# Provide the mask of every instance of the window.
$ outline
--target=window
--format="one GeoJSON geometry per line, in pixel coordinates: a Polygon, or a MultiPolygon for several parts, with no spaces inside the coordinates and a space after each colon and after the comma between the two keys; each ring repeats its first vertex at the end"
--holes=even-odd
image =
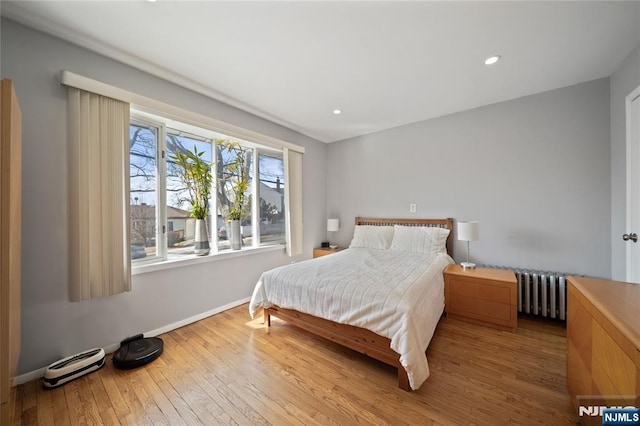
{"type": "Polygon", "coordinates": [[[158,192],[158,156],[159,144],[158,144],[160,128],[133,119],[130,124],[130,211],[131,219],[130,223],[131,255],[132,261],[148,257],[154,257],[158,254],[157,245],[158,216],[157,209],[159,204],[157,196],[158,192]]]}
{"type": "Polygon", "coordinates": [[[242,165],[250,183],[244,195],[245,200],[241,222],[242,248],[281,244],[285,243],[285,187],[283,150],[229,137],[223,134],[143,113],[133,112],[130,127],[130,186],[132,258],[134,262],[154,260],[174,259],[193,255],[195,226],[195,219],[191,217],[188,192],[180,180],[172,157],[178,152],[195,148],[203,154],[203,159],[212,166],[214,185],[211,192],[209,215],[207,219],[209,239],[213,253],[231,250],[227,230],[227,217],[235,199],[231,186],[241,171],[233,167],[239,155],[243,155],[244,161],[242,165]],[[230,141],[237,142],[236,150],[225,149],[230,141]]]}
{"type": "Polygon", "coordinates": [[[260,228],[259,226],[261,244],[273,244],[284,243],[285,239],[285,218],[284,165],[282,153],[258,152],[258,170],[259,180],[258,191],[260,204],[259,208],[260,228]]]}
{"type": "MultiPolygon", "coordinates": [[[[193,255],[195,228],[195,218],[191,217],[188,192],[181,181],[172,158],[177,152],[191,151],[195,148],[203,154],[203,158],[209,165],[213,162],[212,139],[187,133],[174,128],[168,127],[165,132],[166,168],[167,172],[166,183],[166,213],[167,221],[172,221],[172,229],[167,228],[166,242],[167,254],[172,255],[193,255]]],[[[212,240],[211,226],[207,230],[210,242],[212,240]]]]}
{"type": "MultiPolygon", "coordinates": [[[[258,247],[285,241],[288,256],[297,256],[303,254],[302,201],[302,172],[304,147],[229,123],[68,71],[62,69],[59,82],[69,88],[69,104],[72,111],[80,110],[85,105],[94,105],[80,102],[86,93],[100,97],[102,103],[113,106],[115,113],[104,117],[110,129],[120,122],[112,118],[122,117],[120,129],[123,153],[115,156],[96,156],[105,164],[100,168],[109,171],[125,165],[126,147],[126,122],[130,124],[129,133],[130,179],[127,183],[126,169],[119,170],[117,178],[112,176],[103,180],[107,188],[103,191],[86,191],[85,180],[76,177],[77,157],[70,157],[70,180],[78,180],[79,192],[94,194],[116,194],[106,205],[121,207],[128,217],[107,214],[108,218],[88,213],[78,213],[81,218],[94,217],[91,224],[110,231],[97,244],[121,252],[112,257],[115,263],[122,257],[122,265],[114,265],[104,270],[111,274],[116,270],[124,275],[124,279],[114,285],[118,288],[130,288],[128,256],[120,256],[123,250],[131,250],[131,257],[137,262],[152,259],[178,258],[189,251],[191,218],[185,216],[186,209],[180,201],[180,188],[172,185],[173,170],[167,154],[173,142],[210,145],[211,165],[216,168],[210,194],[214,194],[225,183],[217,179],[220,163],[215,142],[219,139],[236,139],[251,156],[247,164],[251,185],[241,196],[249,201],[243,218],[244,246],[258,247]]],[[[209,234],[213,251],[228,250],[223,243],[218,246],[224,224],[224,206],[215,195],[209,201],[209,234]]],[[[84,133],[84,128],[71,126],[71,143],[80,143],[76,129],[84,133]]],[[[73,198],[73,191],[70,197],[77,205],[94,208],[96,204],[73,198]]],[[[78,263],[76,278],[86,273],[84,259],[78,263]]],[[[109,275],[104,282],[110,288],[114,282],[109,275]]],[[[70,232],[77,231],[87,223],[78,221],[79,225],[70,232]]],[[[79,116],[78,123],[86,122],[84,116],[79,116]]],[[[90,176],[102,176],[95,169],[90,176]]],[[[74,280],[80,282],[89,282],[84,279],[74,280]]],[[[84,286],[77,291],[85,291],[84,286]]]]}
{"type": "Polygon", "coordinates": [[[244,201],[240,219],[241,225],[242,246],[252,246],[254,241],[252,205],[253,171],[254,150],[241,145],[237,145],[225,138],[221,138],[216,141],[216,156],[217,160],[216,173],[217,186],[216,195],[218,216],[217,223],[219,236],[218,250],[230,249],[229,232],[226,220],[236,201],[236,197],[232,187],[242,174],[248,177],[250,184],[246,191],[242,194],[244,201]]]}

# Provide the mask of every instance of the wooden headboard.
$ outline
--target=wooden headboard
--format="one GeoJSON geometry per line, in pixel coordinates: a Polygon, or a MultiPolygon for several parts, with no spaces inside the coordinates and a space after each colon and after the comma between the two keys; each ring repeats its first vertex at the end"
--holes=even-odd
{"type": "Polygon", "coordinates": [[[450,231],[446,241],[447,253],[451,256],[453,256],[453,218],[437,219],[400,219],[378,218],[355,217],[355,225],[386,226],[400,225],[407,226],[416,226],[437,227],[449,229],[450,231]]]}

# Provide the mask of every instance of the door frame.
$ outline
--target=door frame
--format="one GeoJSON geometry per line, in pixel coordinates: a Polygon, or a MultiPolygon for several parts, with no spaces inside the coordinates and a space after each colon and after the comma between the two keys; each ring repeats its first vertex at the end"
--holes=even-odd
{"type": "MultiPolygon", "coordinates": [[[[640,85],[625,97],[626,119],[626,224],[625,233],[636,232],[637,234],[639,230],[632,229],[632,189],[633,170],[640,170],[640,164],[633,164],[634,157],[640,157],[639,153],[640,149],[640,133],[637,137],[637,140],[632,140],[633,117],[631,113],[631,106],[633,101],[640,97],[640,85]]],[[[626,281],[631,281],[632,267],[632,244],[640,244],[627,241],[626,249],[626,281]]],[[[636,180],[640,180],[640,172],[635,172],[636,180]]],[[[640,128],[640,123],[636,123],[637,127],[640,128]]],[[[634,118],[640,121],[640,117],[634,118]]]]}

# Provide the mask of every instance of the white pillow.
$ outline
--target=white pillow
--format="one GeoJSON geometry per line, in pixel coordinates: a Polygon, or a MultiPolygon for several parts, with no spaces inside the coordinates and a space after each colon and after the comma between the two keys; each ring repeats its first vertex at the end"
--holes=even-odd
{"type": "Polygon", "coordinates": [[[449,229],[437,227],[413,226],[408,226],[394,225],[394,234],[390,249],[392,250],[414,252],[427,254],[440,253],[446,253],[446,241],[450,231],[449,229]]]}
{"type": "Polygon", "coordinates": [[[394,233],[394,227],[388,226],[356,225],[353,238],[351,242],[350,247],[381,249],[389,249],[394,233]]]}

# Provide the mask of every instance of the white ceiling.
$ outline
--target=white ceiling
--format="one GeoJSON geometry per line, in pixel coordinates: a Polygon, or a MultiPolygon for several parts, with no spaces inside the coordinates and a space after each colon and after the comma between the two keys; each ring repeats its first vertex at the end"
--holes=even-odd
{"type": "Polygon", "coordinates": [[[142,1],[119,2],[1,1],[1,15],[52,34],[286,126],[326,143],[611,75],[631,50],[640,43],[640,2],[588,1],[552,2],[467,2],[459,1],[437,2],[267,2],[232,2],[142,1]],[[504,58],[494,66],[485,66],[482,60],[496,53],[504,58]],[[340,116],[331,112],[337,108],[344,110],[340,116]]]}

